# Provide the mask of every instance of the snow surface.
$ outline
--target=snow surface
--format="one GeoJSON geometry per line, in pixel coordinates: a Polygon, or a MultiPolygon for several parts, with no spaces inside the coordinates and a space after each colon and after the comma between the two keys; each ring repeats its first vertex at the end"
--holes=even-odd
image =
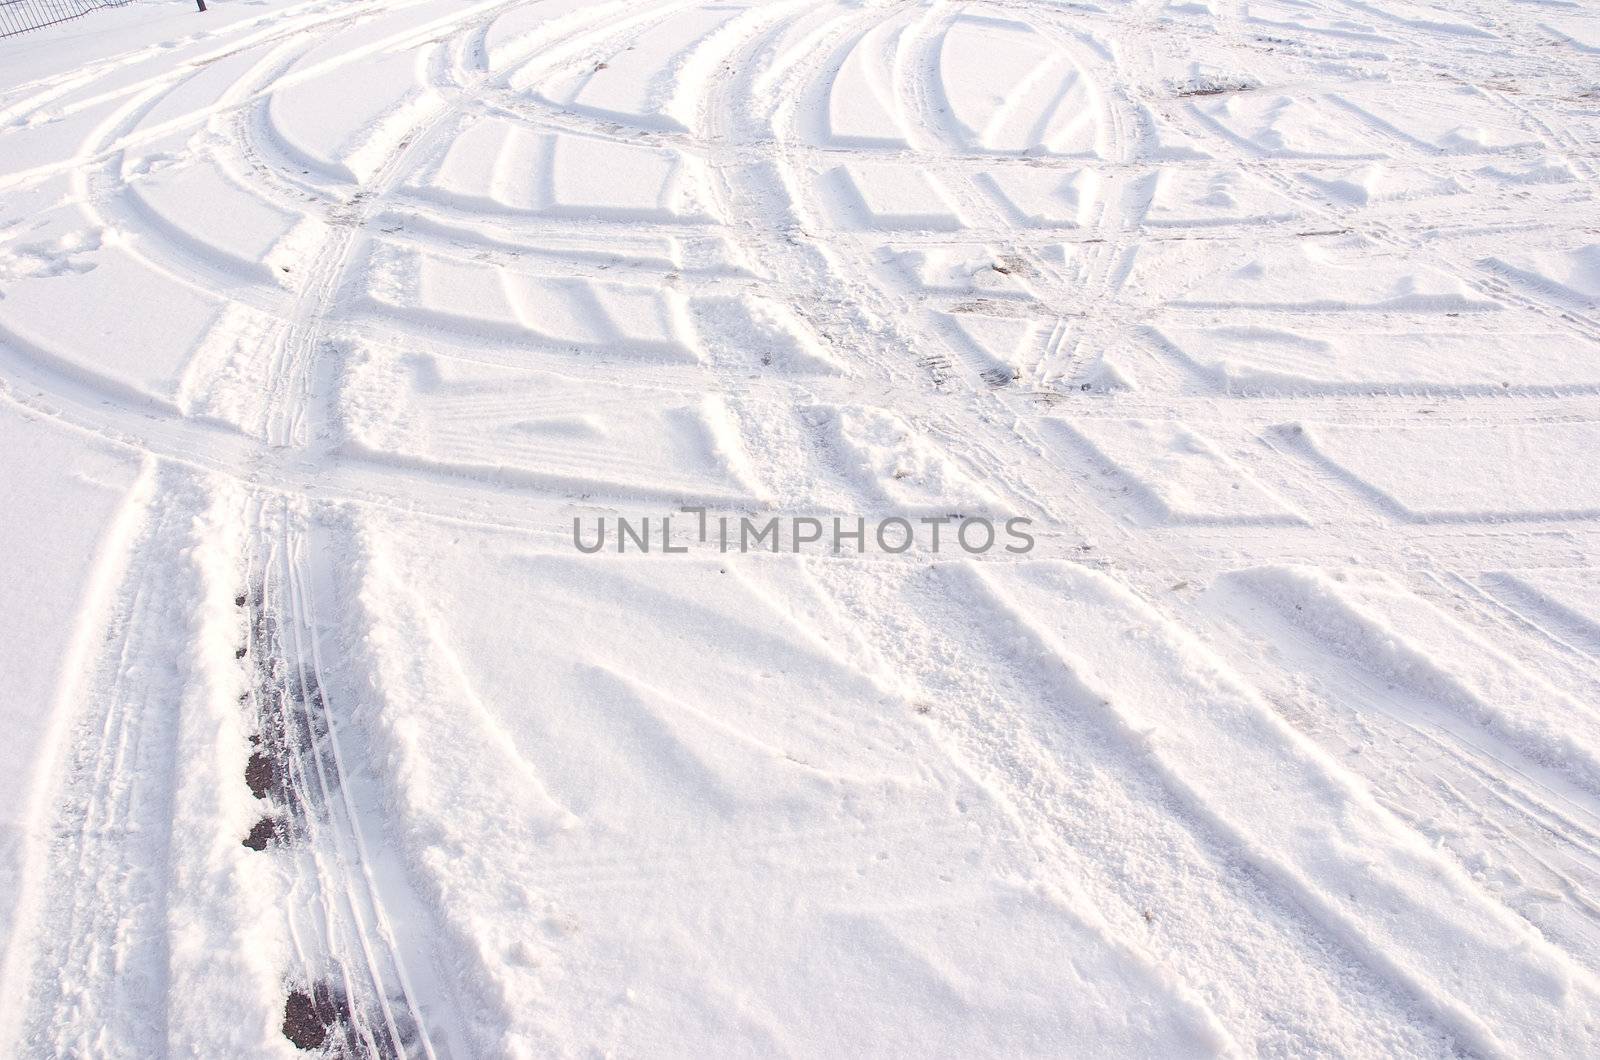
{"type": "Polygon", "coordinates": [[[1600,1038],[1600,15],[1565,0],[388,0],[142,0],[0,44],[0,1056],[503,1057],[622,1055],[1596,1057],[1600,1038]],[[1031,553],[906,552],[580,553],[573,520],[694,518],[708,518],[1030,518],[1031,553]]]}

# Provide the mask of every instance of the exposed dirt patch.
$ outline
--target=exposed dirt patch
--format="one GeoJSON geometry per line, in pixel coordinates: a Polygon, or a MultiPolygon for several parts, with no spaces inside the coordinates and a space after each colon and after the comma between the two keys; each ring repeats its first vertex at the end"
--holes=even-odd
{"type": "Polygon", "coordinates": [[[302,1050],[320,1050],[332,1040],[336,1046],[332,1055],[347,1056],[361,1055],[349,1049],[357,1043],[351,1040],[349,1010],[343,996],[325,983],[316,983],[309,993],[296,989],[287,996],[282,1030],[288,1040],[302,1050]]]}
{"type": "Polygon", "coordinates": [[[272,797],[279,800],[283,799],[283,777],[278,764],[271,756],[259,750],[252,753],[247,763],[245,771],[245,780],[253,795],[258,799],[266,799],[272,797]]]}
{"type": "Polygon", "coordinates": [[[243,845],[253,850],[262,851],[282,837],[281,829],[278,821],[269,816],[264,816],[255,823],[243,841],[243,845]]]}
{"type": "Polygon", "coordinates": [[[1169,92],[1176,98],[1190,98],[1214,96],[1252,91],[1259,88],[1259,84],[1248,78],[1221,74],[1205,74],[1192,77],[1186,80],[1168,83],[1169,92]]]}

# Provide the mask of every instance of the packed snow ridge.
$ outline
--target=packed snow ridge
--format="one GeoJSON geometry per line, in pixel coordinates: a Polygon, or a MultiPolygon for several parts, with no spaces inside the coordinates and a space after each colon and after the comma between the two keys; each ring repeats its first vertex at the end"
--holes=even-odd
{"type": "Polygon", "coordinates": [[[214,0],[139,0],[0,44],[0,1055],[21,1057],[1068,1056],[1595,1057],[1600,1048],[1600,13],[1579,0],[214,0]]]}

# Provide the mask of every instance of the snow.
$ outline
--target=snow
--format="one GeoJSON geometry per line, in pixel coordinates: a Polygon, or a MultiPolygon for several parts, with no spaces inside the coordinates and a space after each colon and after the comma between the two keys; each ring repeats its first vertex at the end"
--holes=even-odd
{"type": "Polygon", "coordinates": [[[1468,518],[1491,522],[1498,517],[1517,516],[1556,520],[1600,516],[1600,469],[1590,457],[1600,445],[1600,431],[1594,424],[1550,424],[1502,427],[1467,425],[1390,429],[1383,437],[1398,448],[1386,451],[1373,429],[1339,424],[1320,426],[1306,435],[1311,446],[1338,469],[1387,504],[1415,518],[1468,518]]]}
{"type": "Polygon", "coordinates": [[[475,1057],[630,1055],[1585,1057],[1600,1054],[1600,813],[1600,199],[1600,18],[1578,4],[1413,0],[969,4],[872,0],[211,0],[140,0],[0,43],[0,1056],[475,1057]],[[1024,527],[1033,548],[969,548],[973,526],[1024,527]]]}
{"type": "Polygon", "coordinates": [[[819,183],[818,194],[828,203],[841,228],[874,230],[893,229],[951,231],[963,227],[957,208],[932,180],[917,167],[907,164],[876,162],[863,162],[837,167],[827,173],[819,183]]]}
{"type": "Polygon", "coordinates": [[[1075,423],[1065,420],[1045,421],[1061,436],[1072,441],[1111,478],[1123,474],[1131,480],[1127,490],[1137,496],[1157,520],[1227,523],[1295,523],[1303,521],[1280,499],[1273,496],[1208,439],[1178,424],[1096,418],[1075,423]]]}
{"type": "MultiPolygon", "coordinates": [[[[71,716],[71,684],[94,650],[105,605],[97,589],[119,578],[127,519],[119,517],[119,508],[134,487],[139,471],[138,460],[100,445],[66,445],[51,425],[8,406],[0,417],[0,434],[8,460],[7,509],[14,514],[3,522],[0,544],[6,556],[28,558],[26,563],[12,563],[0,589],[0,606],[9,618],[0,670],[4,675],[3,723],[9,746],[0,794],[0,895],[0,927],[10,939],[19,931],[18,903],[31,897],[42,881],[30,880],[27,870],[43,837],[34,822],[51,812],[41,795],[50,788],[71,716]],[[41,540],[35,522],[55,529],[41,540]]],[[[6,968],[7,981],[27,970],[14,964],[6,968]]]]}

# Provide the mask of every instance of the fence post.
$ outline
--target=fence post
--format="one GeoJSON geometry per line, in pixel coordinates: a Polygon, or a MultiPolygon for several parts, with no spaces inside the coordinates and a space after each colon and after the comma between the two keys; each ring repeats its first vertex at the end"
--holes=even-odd
{"type": "Polygon", "coordinates": [[[207,11],[205,0],[196,0],[199,13],[207,11]]]}

